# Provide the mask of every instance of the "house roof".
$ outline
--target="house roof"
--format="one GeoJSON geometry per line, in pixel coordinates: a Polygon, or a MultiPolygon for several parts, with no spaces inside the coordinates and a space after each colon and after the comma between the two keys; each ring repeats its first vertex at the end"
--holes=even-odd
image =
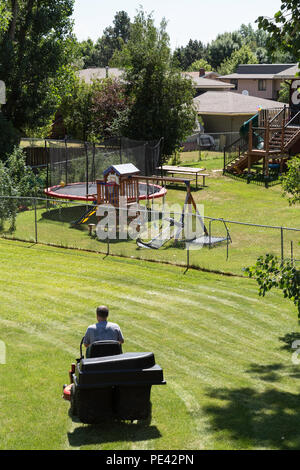
{"type": "Polygon", "coordinates": [[[236,79],[240,80],[245,79],[250,79],[254,80],[263,79],[274,79],[275,77],[274,75],[266,74],[246,74],[232,73],[234,74],[224,75],[226,76],[221,76],[220,79],[236,79]]]}
{"type": "Polygon", "coordinates": [[[292,79],[296,77],[296,74],[300,72],[299,66],[297,64],[281,72],[276,75],[276,78],[288,79],[292,79]]]}
{"type": "Polygon", "coordinates": [[[219,92],[209,91],[193,99],[197,112],[202,115],[253,115],[257,113],[260,108],[266,109],[281,108],[286,104],[275,101],[260,98],[252,96],[248,96],[229,91],[219,92]]]}
{"type": "Polygon", "coordinates": [[[238,66],[237,72],[232,74],[221,76],[218,78],[223,79],[272,79],[291,79],[295,78],[297,72],[299,72],[298,64],[243,64],[238,66]]]}
{"type": "Polygon", "coordinates": [[[192,79],[193,84],[196,89],[204,89],[210,90],[208,89],[223,90],[228,90],[234,88],[234,85],[224,82],[220,80],[211,79],[199,76],[199,72],[183,72],[182,75],[192,79]]]}
{"type": "Polygon", "coordinates": [[[107,76],[111,78],[119,78],[123,75],[123,70],[116,68],[99,68],[93,67],[95,68],[90,68],[81,70],[78,72],[78,76],[88,84],[90,84],[93,80],[98,79],[102,79],[107,78],[107,76]]]}
{"type": "Polygon", "coordinates": [[[112,165],[103,172],[104,176],[113,170],[116,174],[120,176],[124,175],[135,174],[140,172],[140,170],[131,163],[126,163],[128,164],[112,165]]]}
{"type": "Polygon", "coordinates": [[[285,70],[296,64],[289,64],[240,64],[237,69],[237,73],[242,74],[262,74],[275,75],[285,70]]]}
{"type": "MultiPolygon", "coordinates": [[[[90,68],[84,69],[78,72],[79,77],[83,80],[89,85],[93,80],[98,79],[103,79],[107,77],[114,78],[122,78],[123,70],[116,68],[90,68]]],[[[193,84],[196,89],[202,89],[207,90],[212,89],[221,90],[234,88],[234,85],[218,80],[206,78],[205,76],[201,77],[199,76],[199,72],[183,72],[182,75],[189,77],[192,79],[193,84]]],[[[208,72],[205,74],[208,75],[212,72],[208,72]]]]}

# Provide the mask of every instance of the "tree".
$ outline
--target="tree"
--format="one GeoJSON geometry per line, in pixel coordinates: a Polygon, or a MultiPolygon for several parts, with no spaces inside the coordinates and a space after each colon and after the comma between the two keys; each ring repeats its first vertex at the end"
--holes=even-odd
{"type": "Polygon", "coordinates": [[[7,168],[4,163],[0,161],[0,227],[1,231],[4,227],[5,220],[10,220],[10,225],[9,230],[14,231],[15,227],[15,223],[17,211],[17,207],[18,203],[16,198],[17,194],[17,191],[12,182],[7,168]]]}
{"type": "Polygon", "coordinates": [[[290,100],[291,87],[292,81],[288,80],[285,80],[284,82],[280,84],[280,88],[279,92],[278,101],[281,102],[288,104],[289,104],[290,100]]]}
{"type": "Polygon", "coordinates": [[[283,195],[288,198],[290,205],[300,203],[300,156],[296,156],[288,163],[288,172],[281,177],[281,181],[283,190],[283,195]]]}
{"type": "Polygon", "coordinates": [[[131,23],[130,19],[128,15],[125,11],[120,11],[115,14],[113,22],[113,26],[108,27],[105,29],[101,38],[99,38],[95,45],[95,49],[97,64],[94,64],[100,67],[104,67],[109,65],[114,66],[113,61],[111,62],[116,51],[120,51],[124,44],[128,42],[130,35],[130,27],[131,23]]]}
{"type": "Polygon", "coordinates": [[[0,161],[6,161],[7,155],[11,153],[16,145],[20,142],[20,136],[18,132],[14,128],[11,122],[6,119],[0,111],[0,161]]]}
{"type": "Polygon", "coordinates": [[[201,70],[199,69],[204,69],[206,71],[211,71],[212,69],[211,65],[204,59],[199,59],[192,63],[190,67],[189,66],[188,71],[195,71],[199,72],[201,70]]]}
{"type": "Polygon", "coordinates": [[[91,84],[86,84],[83,80],[77,79],[70,94],[63,99],[60,109],[60,112],[68,135],[75,139],[86,141],[100,141],[104,138],[111,137],[113,134],[112,126],[119,113],[124,111],[128,105],[128,99],[125,93],[125,88],[123,83],[117,79],[106,78],[99,80],[93,80],[91,84]]]}
{"type": "Polygon", "coordinates": [[[259,286],[259,295],[264,296],[269,291],[274,288],[282,289],[284,297],[293,301],[298,310],[298,317],[300,320],[300,271],[289,261],[279,261],[277,257],[271,254],[268,254],[264,257],[262,256],[258,258],[256,265],[245,269],[246,274],[251,278],[255,278],[259,286]]]}
{"type": "Polygon", "coordinates": [[[230,58],[233,53],[241,48],[243,42],[243,38],[239,32],[231,32],[233,33],[226,32],[218,35],[216,39],[214,40],[207,46],[206,59],[211,65],[214,70],[218,68],[224,60],[230,58]]]}
{"type": "Polygon", "coordinates": [[[91,131],[93,135],[97,140],[101,140],[103,138],[112,137],[114,132],[112,128],[114,120],[118,117],[118,115],[126,110],[128,106],[128,99],[125,93],[125,87],[119,80],[108,78],[101,81],[93,94],[91,102],[91,131]]]}
{"type": "Polygon", "coordinates": [[[282,0],[280,10],[275,13],[272,19],[260,16],[257,20],[259,28],[268,32],[269,34],[267,41],[267,46],[272,53],[275,53],[279,49],[288,54],[300,63],[300,17],[299,0],[282,0]]]}
{"type": "Polygon", "coordinates": [[[21,148],[15,147],[14,151],[10,154],[5,164],[12,185],[15,191],[17,196],[24,198],[31,198],[33,195],[38,196],[42,196],[45,182],[43,176],[38,174],[34,173],[31,167],[26,164],[26,155],[21,148]]]}
{"type": "Polygon", "coordinates": [[[141,140],[153,140],[164,137],[164,155],[171,155],[185,137],[191,133],[195,125],[196,115],[193,105],[193,90],[191,81],[183,77],[180,72],[172,64],[172,57],[169,45],[169,37],[166,31],[166,20],[162,21],[159,28],[155,27],[152,15],[147,15],[140,9],[134,20],[131,29],[130,39],[120,52],[118,59],[120,64],[125,70],[124,76],[127,96],[132,103],[124,118],[124,114],[118,118],[122,125],[118,132],[130,138],[141,140]]]}
{"type": "Polygon", "coordinates": [[[88,39],[80,42],[78,44],[79,55],[82,62],[82,64],[80,68],[85,69],[92,67],[99,66],[99,59],[97,51],[94,42],[89,37],[88,39]]]}
{"type": "Polygon", "coordinates": [[[78,78],[74,82],[71,93],[63,98],[60,108],[60,113],[63,118],[65,128],[66,128],[68,136],[78,140],[87,141],[92,127],[91,108],[93,92],[93,87],[78,78]]]}
{"type": "Polygon", "coordinates": [[[205,49],[201,41],[194,40],[190,39],[188,43],[185,47],[176,48],[173,54],[173,59],[174,63],[178,65],[181,70],[186,71],[190,68],[193,63],[204,58],[205,49]]]}
{"type": "Polygon", "coordinates": [[[257,64],[258,62],[257,56],[252,51],[250,47],[244,44],[239,50],[234,51],[230,57],[224,60],[218,69],[219,75],[227,75],[235,72],[239,64],[257,64]]]}
{"type": "Polygon", "coordinates": [[[9,21],[11,17],[11,13],[7,8],[7,6],[6,1],[2,0],[0,0],[0,34],[7,30],[9,25],[9,21]]]}
{"type": "MultiPolygon", "coordinates": [[[[4,229],[4,221],[9,220],[10,222],[9,231],[14,231],[15,229],[16,218],[18,207],[26,205],[26,197],[31,198],[33,194],[36,196],[42,196],[45,185],[45,177],[41,174],[36,175],[30,167],[26,165],[26,156],[21,148],[15,147],[13,151],[8,157],[5,163],[0,161],[0,229],[4,229]]],[[[30,205],[31,199],[28,202],[30,205]]]]}
{"type": "Polygon", "coordinates": [[[72,35],[72,17],[74,0],[9,0],[5,3],[10,14],[8,26],[5,32],[0,32],[0,77],[5,80],[7,92],[7,101],[3,108],[3,112],[7,119],[11,121],[16,129],[22,133],[26,127],[32,129],[44,126],[52,117],[57,107],[57,96],[52,93],[53,85],[59,82],[62,69],[72,62],[74,39],[72,35]]]}

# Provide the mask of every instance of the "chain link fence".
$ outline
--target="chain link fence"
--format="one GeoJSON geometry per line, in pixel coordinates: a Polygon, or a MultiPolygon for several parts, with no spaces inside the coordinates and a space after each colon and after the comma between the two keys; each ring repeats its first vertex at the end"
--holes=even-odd
{"type": "Polygon", "coordinates": [[[41,198],[21,198],[0,196],[0,236],[4,238],[89,251],[106,255],[113,255],[198,268],[223,273],[242,274],[245,267],[254,265],[258,257],[270,252],[283,260],[290,260],[295,266],[300,266],[300,229],[293,228],[251,224],[207,217],[200,217],[194,214],[185,214],[185,219],[179,207],[168,210],[149,201],[145,205],[130,208],[131,213],[127,213],[127,209],[117,210],[115,222],[105,224],[105,217],[108,213],[102,205],[102,239],[99,239],[99,221],[97,217],[97,207],[83,203],[41,198]],[[92,213],[85,223],[78,222],[87,211],[92,209],[92,213]],[[190,242],[196,238],[199,243],[190,242]],[[203,231],[207,232],[203,239],[203,231]],[[185,229],[189,225],[189,232],[185,229]],[[136,226],[140,226],[139,232],[136,226]]]}
{"type": "Polygon", "coordinates": [[[234,142],[239,139],[240,135],[239,132],[221,132],[217,133],[196,133],[187,138],[187,140],[181,143],[182,149],[183,152],[198,151],[208,151],[223,152],[225,147],[230,146],[234,142]]]}

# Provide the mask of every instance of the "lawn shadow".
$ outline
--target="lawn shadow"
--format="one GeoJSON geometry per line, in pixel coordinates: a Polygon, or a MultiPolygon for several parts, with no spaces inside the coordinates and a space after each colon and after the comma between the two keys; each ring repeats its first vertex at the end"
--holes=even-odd
{"type": "Polygon", "coordinates": [[[73,432],[68,432],[68,439],[71,447],[78,447],[90,445],[100,445],[105,443],[122,442],[141,442],[160,438],[161,434],[156,426],[139,423],[132,423],[119,421],[115,422],[111,422],[95,425],[83,425],[75,428],[73,432]]]}
{"type": "Polygon", "coordinates": [[[285,368],[282,364],[278,363],[268,365],[250,364],[250,368],[245,372],[254,375],[259,375],[261,380],[269,382],[276,382],[280,381],[280,375],[277,373],[285,368]]]}
{"type": "MultiPolygon", "coordinates": [[[[262,364],[251,363],[245,372],[249,374],[255,379],[270,383],[268,388],[255,387],[228,388],[212,389],[207,392],[207,396],[217,402],[206,407],[205,411],[211,418],[212,427],[229,435],[232,440],[247,448],[261,448],[285,450],[298,450],[300,446],[300,430],[299,426],[300,414],[300,398],[299,393],[293,393],[276,387],[283,378],[290,377],[294,379],[300,379],[300,371],[298,366],[291,362],[287,365],[282,363],[262,364]]],[[[295,333],[284,336],[281,340],[288,344],[295,339],[295,333]]]]}
{"type": "Polygon", "coordinates": [[[281,337],[279,337],[279,340],[283,343],[284,343],[282,347],[281,348],[282,350],[286,350],[291,352],[294,351],[292,347],[292,346],[295,341],[299,341],[299,344],[296,349],[300,346],[300,332],[290,332],[292,333],[287,333],[287,334],[281,337]]]}
{"type": "MultiPolygon", "coordinates": [[[[65,223],[69,223],[71,224],[77,220],[85,214],[87,210],[87,207],[91,209],[93,206],[89,204],[81,204],[83,205],[76,204],[78,205],[63,207],[51,207],[50,209],[46,209],[41,215],[41,221],[52,221],[65,223]]],[[[96,223],[96,218],[94,215],[90,217],[90,223],[96,223]]],[[[76,226],[77,228],[81,226],[76,226]]]]}
{"type": "Polygon", "coordinates": [[[261,392],[256,389],[245,387],[246,388],[227,389],[223,388],[209,391],[207,394],[210,400],[214,399],[218,402],[205,407],[204,410],[211,418],[211,424],[213,428],[225,433],[226,437],[237,443],[239,448],[249,449],[258,448],[286,450],[298,450],[300,446],[300,431],[299,427],[300,413],[300,405],[299,394],[273,389],[269,389],[261,392]]]}

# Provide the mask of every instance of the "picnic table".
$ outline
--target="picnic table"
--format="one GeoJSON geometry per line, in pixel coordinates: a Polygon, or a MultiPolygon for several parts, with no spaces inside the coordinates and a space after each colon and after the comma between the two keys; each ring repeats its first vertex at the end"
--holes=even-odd
{"type": "Polygon", "coordinates": [[[200,175],[203,179],[202,182],[202,186],[205,187],[205,178],[209,176],[208,174],[202,172],[205,170],[202,168],[186,167],[180,166],[164,165],[162,166],[157,168],[157,169],[173,176],[175,174],[187,175],[191,175],[195,177],[196,183],[196,187],[198,190],[198,178],[200,175]]]}

